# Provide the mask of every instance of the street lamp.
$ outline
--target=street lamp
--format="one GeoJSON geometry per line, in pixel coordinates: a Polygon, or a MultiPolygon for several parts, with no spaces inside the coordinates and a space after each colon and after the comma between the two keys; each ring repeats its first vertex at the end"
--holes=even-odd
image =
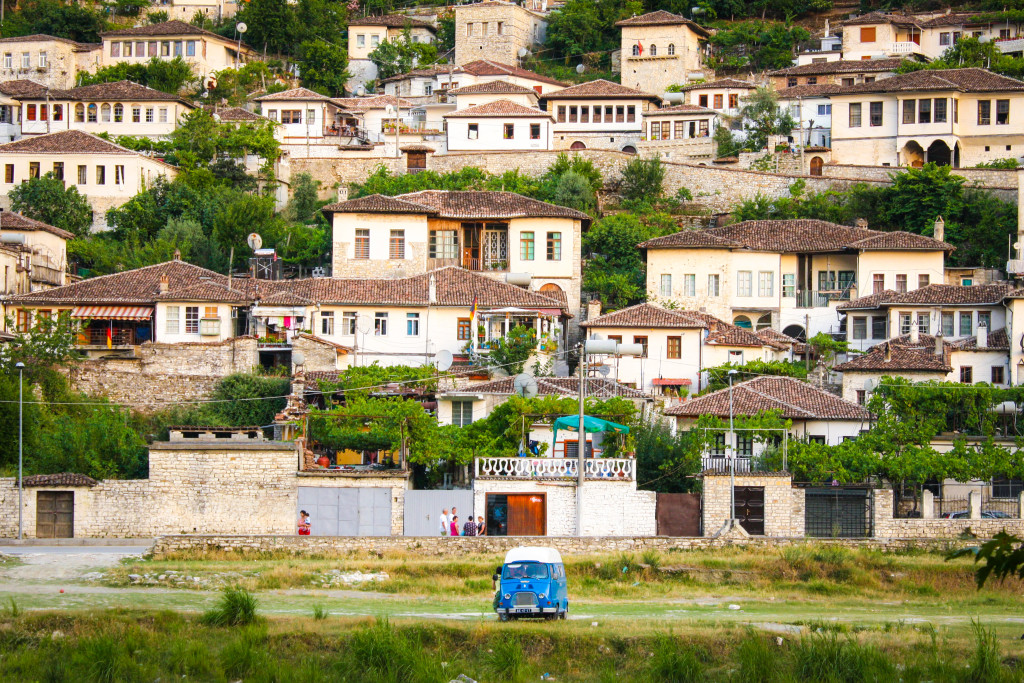
{"type": "Polygon", "coordinates": [[[738,522],[736,518],[735,507],[735,483],[736,437],[734,429],[733,386],[733,380],[738,371],[734,369],[728,370],[729,384],[729,417],[730,481],[730,511],[729,520],[726,525],[727,529],[731,530],[736,527],[738,522]]]}
{"type": "Polygon", "coordinates": [[[18,369],[19,377],[19,406],[18,437],[19,441],[18,460],[18,536],[19,540],[23,540],[23,503],[22,499],[23,495],[23,371],[25,366],[23,362],[18,362],[15,367],[18,369]]]}

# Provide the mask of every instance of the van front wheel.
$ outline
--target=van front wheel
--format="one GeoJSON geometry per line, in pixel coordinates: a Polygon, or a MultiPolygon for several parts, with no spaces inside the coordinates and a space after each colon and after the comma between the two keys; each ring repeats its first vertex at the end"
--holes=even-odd
{"type": "Polygon", "coordinates": [[[502,622],[508,622],[510,619],[509,615],[505,614],[499,614],[499,620],[502,622]]]}

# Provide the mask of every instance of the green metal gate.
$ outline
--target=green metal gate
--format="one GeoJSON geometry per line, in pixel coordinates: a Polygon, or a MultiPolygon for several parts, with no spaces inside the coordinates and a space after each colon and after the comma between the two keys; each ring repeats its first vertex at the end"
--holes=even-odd
{"type": "Polygon", "coordinates": [[[872,533],[872,500],[870,488],[857,488],[827,487],[829,488],[805,488],[805,535],[809,537],[832,538],[857,538],[870,537],[872,533]]]}

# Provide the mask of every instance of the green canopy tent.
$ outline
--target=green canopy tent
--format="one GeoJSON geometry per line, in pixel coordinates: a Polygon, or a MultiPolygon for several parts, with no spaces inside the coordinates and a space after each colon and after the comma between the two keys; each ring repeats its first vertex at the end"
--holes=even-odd
{"type": "MultiPolygon", "coordinates": [[[[584,416],[583,420],[584,432],[589,433],[601,433],[605,432],[620,433],[629,433],[628,426],[591,416],[584,416]]],[[[553,427],[552,453],[557,442],[557,434],[560,429],[571,432],[578,433],[580,419],[578,415],[569,415],[555,419],[553,427]]]]}

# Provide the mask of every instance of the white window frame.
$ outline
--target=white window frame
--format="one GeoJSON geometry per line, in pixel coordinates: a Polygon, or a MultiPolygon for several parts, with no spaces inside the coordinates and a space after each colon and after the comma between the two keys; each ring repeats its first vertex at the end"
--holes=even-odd
{"type": "Polygon", "coordinates": [[[165,333],[169,335],[175,335],[179,334],[180,324],[180,306],[167,306],[165,320],[165,333]]]}
{"type": "Polygon", "coordinates": [[[321,334],[329,336],[334,336],[334,311],[321,311],[320,315],[321,317],[321,334]]]}
{"type": "Polygon", "coordinates": [[[414,313],[407,313],[406,319],[407,327],[407,336],[414,337],[420,337],[420,314],[416,312],[414,313]]]}
{"type": "Polygon", "coordinates": [[[759,271],[758,276],[758,296],[763,297],[770,297],[774,296],[774,271],[759,271]]]}
{"type": "Polygon", "coordinates": [[[374,336],[387,336],[388,332],[388,327],[389,313],[385,312],[376,312],[374,319],[374,336]]]}
{"type": "Polygon", "coordinates": [[[715,297],[720,296],[720,274],[708,274],[708,296],[713,296],[715,297]]]}
{"type": "Polygon", "coordinates": [[[352,336],[356,335],[358,314],[356,311],[342,311],[342,325],[340,333],[346,336],[352,336]]]}
{"type": "Polygon", "coordinates": [[[661,274],[660,287],[660,293],[662,297],[672,297],[672,274],[661,274]]]}
{"type": "Polygon", "coordinates": [[[692,297],[696,296],[696,274],[683,274],[683,295],[692,297]]]}
{"type": "Polygon", "coordinates": [[[753,271],[745,270],[737,271],[737,296],[746,297],[751,297],[753,294],[753,271]]]}
{"type": "Polygon", "coordinates": [[[474,402],[470,400],[456,400],[452,402],[452,424],[461,427],[467,426],[473,422],[473,408],[474,402]]]}
{"type": "Polygon", "coordinates": [[[184,329],[185,334],[199,334],[199,306],[187,306],[185,309],[185,314],[184,318],[185,322],[184,329]]]}

